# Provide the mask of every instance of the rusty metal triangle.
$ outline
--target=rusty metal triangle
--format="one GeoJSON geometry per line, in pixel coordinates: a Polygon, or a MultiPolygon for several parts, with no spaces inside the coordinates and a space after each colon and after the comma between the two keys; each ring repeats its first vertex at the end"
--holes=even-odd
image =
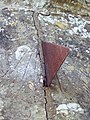
{"type": "Polygon", "coordinates": [[[50,86],[51,83],[57,73],[57,71],[58,71],[60,67],[63,63],[69,52],[69,49],[61,45],[57,45],[52,43],[44,42],[42,40],[42,47],[44,60],[45,66],[45,74],[46,78],[45,82],[45,86],[50,86]]]}

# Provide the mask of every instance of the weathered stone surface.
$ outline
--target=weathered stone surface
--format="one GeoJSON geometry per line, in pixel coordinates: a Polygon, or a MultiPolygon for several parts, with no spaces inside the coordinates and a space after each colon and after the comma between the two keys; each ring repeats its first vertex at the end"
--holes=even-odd
{"type": "Polygon", "coordinates": [[[0,1],[0,60],[0,119],[13,120],[52,120],[50,119],[57,120],[89,120],[90,118],[90,91],[90,39],[89,41],[90,36],[89,27],[90,21],[89,17],[83,18],[85,17],[78,16],[73,14],[78,12],[82,16],[90,13],[89,9],[84,6],[80,10],[76,3],[77,12],[71,5],[70,11],[72,10],[73,15],[68,12],[67,9],[69,6],[64,4],[64,8],[66,9],[66,14],[64,10],[64,12],[60,12],[58,8],[56,8],[51,4],[47,3],[42,9],[42,5],[44,5],[45,1],[41,2],[41,6],[35,6],[35,2],[26,0],[25,1],[19,0],[21,1],[15,0],[17,1],[11,0],[0,1]],[[46,41],[64,45],[70,48],[70,53],[68,57],[58,73],[58,78],[56,77],[52,84],[50,88],[43,88],[43,77],[41,65],[40,60],[41,60],[38,51],[40,50],[38,45],[41,39],[46,41]],[[68,105],[69,109],[65,111],[70,114],[65,115],[60,113],[60,109],[57,113],[58,106],[63,104],[67,107],[68,105]],[[78,104],[80,111],[86,111],[84,112],[75,112],[76,108],[72,113],[71,110],[72,106],[70,103],[78,104]],[[35,18],[33,9],[34,10],[39,13],[35,18]],[[65,24],[68,27],[64,29],[65,24]],[[39,20],[40,24],[37,24],[39,20]],[[83,13],[83,8],[85,10],[83,13]]]}

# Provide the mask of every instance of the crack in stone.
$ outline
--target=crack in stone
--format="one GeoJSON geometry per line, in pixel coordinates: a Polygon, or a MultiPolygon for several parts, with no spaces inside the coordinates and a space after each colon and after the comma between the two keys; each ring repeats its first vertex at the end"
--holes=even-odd
{"type": "MultiPolygon", "coordinates": [[[[38,16],[39,14],[34,11],[33,10],[33,15],[32,15],[34,23],[35,29],[37,30],[38,42],[38,46],[37,50],[39,55],[41,66],[42,71],[41,69],[43,76],[45,76],[44,69],[44,63],[43,65],[44,62],[42,50],[41,41],[43,41],[43,35],[41,30],[40,25],[38,18],[38,16]]],[[[46,90],[44,89],[45,105],[46,119],[47,120],[48,120],[48,116],[47,105],[46,90]]],[[[42,78],[44,79],[46,78],[42,78]]],[[[45,80],[43,80],[43,81],[44,81],[45,80]]]]}
{"type": "Polygon", "coordinates": [[[46,90],[44,88],[44,92],[45,102],[45,107],[46,115],[46,119],[49,120],[48,117],[49,119],[48,115],[47,106],[47,101],[46,94],[46,90]]]}

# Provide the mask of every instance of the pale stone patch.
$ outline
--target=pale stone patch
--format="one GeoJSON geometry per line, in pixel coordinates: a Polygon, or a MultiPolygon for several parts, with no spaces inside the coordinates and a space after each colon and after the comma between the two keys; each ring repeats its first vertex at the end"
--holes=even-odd
{"type": "Polygon", "coordinates": [[[78,113],[84,114],[84,111],[79,104],[75,103],[70,103],[66,104],[61,104],[56,108],[57,114],[61,113],[59,114],[64,114],[66,116],[70,114],[68,113],[72,114],[73,112],[78,113]]]}
{"type": "Polygon", "coordinates": [[[29,81],[29,86],[30,90],[34,90],[34,86],[33,82],[29,81]]]}
{"type": "Polygon", "coordinates": [[[72,111],[82,113],[84,113],[84,111],[79,104],[75,103],[68,103],[67,105],[68,109],[72,112],[72,111]]]}
{"type": "Polygon", "coordinates": [[[40,83],[43,83],[44,77],[42,76],[40,76],[40,83]]]}
{"type": "Polygon", "coordinates": [[[68,109],[66,104],[61,104],[56,108],[57,114],[62,113],[66,115],[68,115],[68,109]]]}
{"type": "Polygon", "coordinates": [[[85,26],[87,23],[90,24],[90,21],[84,20],[86,19],[81,19],[81,16],[77,17],[74,16],[70,14],[68,15],[69,23],[72,24],[70,25],[75,27],[72,27],[72,28],[68,30],[69,34],[74,35],[72,34],[77,34],[81,36],[81,38],[90,38],[90,34],[85,28],[85,26]]]}
{"type": "Polygon", "coordinates": [[[36,8],[43,8],[43,7],[46,3],[47,2],[51,1],[50,0],[46,1],[48,0],[34,0],[33,5],[33,9],[36,10],[38,9],[36,8]]]}
{"type": "Polygon", "coordinates": [[[26,45],[21,45],[23,46],[19,46],[16,51],[15,53],[17,61],[18,60],[22,59],[20,58],[23,57],[23,55],[27,52],[31,52],[30,48],[26,45]]]}

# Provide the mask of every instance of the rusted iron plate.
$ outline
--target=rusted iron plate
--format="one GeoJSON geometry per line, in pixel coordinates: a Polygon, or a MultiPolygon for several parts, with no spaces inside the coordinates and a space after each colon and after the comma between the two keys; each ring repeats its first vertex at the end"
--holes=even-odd
{"type": "Polygon", "coordinates": [[[45,74],[46,78],[45,82],[45,86],[50,86],[51,83],[57,73],[57,71],[58,71],[60,67],[63,63],[69,52],[69,49],[61,45],[57,45],[52,43],[44,42],[42,40],[42,47],[44,59],[45,65],[45,74]]]}

